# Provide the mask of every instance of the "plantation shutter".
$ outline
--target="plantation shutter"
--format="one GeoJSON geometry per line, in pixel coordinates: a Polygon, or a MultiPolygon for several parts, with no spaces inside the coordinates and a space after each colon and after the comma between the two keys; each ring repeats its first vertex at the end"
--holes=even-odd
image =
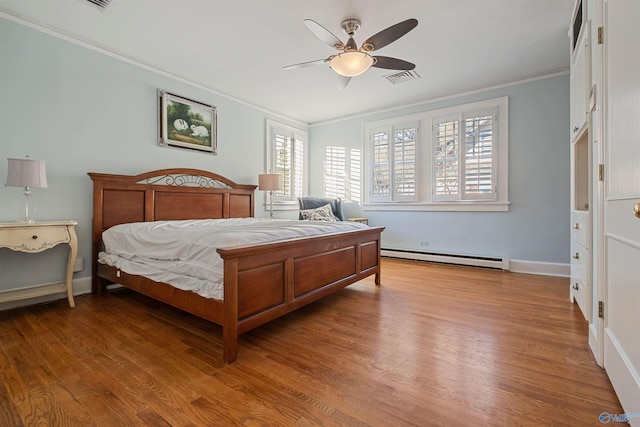
{"type": "Polygon", "coordinates": [[[416,201],[418,196],[417,185],[417,142],[418,126],[416,122],[404,125],[392,126],[371,129],[369,137],[370,142],[371,170],[371,190],[369,200],[374,202],[407,201],[416,201]]]}
{"type": "Polygon", "coordinates": [[[349,165],[350,163],[349,174],[350,178],[348,182],[347,193],[346,199],[353,202],[361,202],[362,184],[362,159],[361,150],[353,148],[350,151],[350,158],[349,165]]]}
{"type": "Polygon", "coordinates": [[[465,133],[465,154],[463,174],[464,178],[464,200],[491,199],[496,199],[495,171],[496,167],[495,157],[496,137],[496,125],[497,111],[493,110],[476,112],[464,115],[465,133]]]}
{"type": "Polygon", "coordinates": [[[325,151],[324,180],[325,196],[333,198],[346,198],[346,147],[326,146],[325,151]]]}
{"type": "Polygon", "coordinates": [[[297,198],[304,195],[304,146],[305,142],[299,138],[297,134],[294,134],[293,139],[293,156],[294,164],[293,168],[294,172],[291,178],[292,184],[291,200],[297,200],[297,198]]]}
{"type": "Polygon", "coordinates": [[[497,195],[496,179],[497,109],[494,108],[434,119],[433,124],[433,183],[432,196],[434,201],[461,200],[495,200],[497,195]]]}
{"type": "Polygon", "coordinates": [[[412,123],[399,127],[394,127],[393,132],[394,137],[393,144],[393,201],[410,201],[417,200],[417,137],[418,127],[416,123],[412,123]]]}
{"type": "Polygon", "coordinates": [[[452,117],[445,117],[434,120],[433,130],[434,164],[433,170],[434,174],[433,181],[434,185],[433,196],[433,200],[454,200],[458,198],[459,188],[459,138],[459,119],[457,115],[452,117]]]}
{"type": "Polygon", "coordinates": [[[295,201],[299,197],[303,195],[304,181],[304,140],[294,132],[279,128],[273,126],[272,131],[272,140],[274,152],[273,163],[273,172],[283,175],[282,189],[274,192],[274,201],[278,202],[291,201],[295,201]]]}
{"type": "Polygon", "coordinates": [[[391,164],[390,141],[390,128],[379,128],[372,130],[370,134],[371,156],[371,180],[370,201],[389,201],[391,194],[391,164]]]}
{"type": "Polygon", "coordinates": [[[361,192],[361,150],[358,149],[335,146],[328,146],[325,148],[324,171],[324,197],[340,198],[346,201],[355,202],[360,202],[361,192]]]}

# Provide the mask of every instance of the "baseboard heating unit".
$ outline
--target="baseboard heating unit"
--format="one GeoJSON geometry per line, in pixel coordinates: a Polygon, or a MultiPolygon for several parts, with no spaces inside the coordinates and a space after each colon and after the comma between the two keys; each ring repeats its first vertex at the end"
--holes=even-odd
{"type": "Polygon", "coordinates": [[[393,249],[386,249],[382,248],[380,254],[384,257],[434,262],[441,263],[480,267],[498,269],[509,271],[509,259],[505,258],[467,255],[412,251],[393,249]]]}

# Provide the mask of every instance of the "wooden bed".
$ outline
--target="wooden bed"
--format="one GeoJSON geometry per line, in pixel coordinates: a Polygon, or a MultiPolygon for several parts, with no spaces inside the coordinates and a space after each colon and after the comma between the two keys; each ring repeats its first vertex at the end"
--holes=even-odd
{"type": "Polygon", "coordinates": [[[92,227],[93,265],[92,292],[101,293],[107,284],[116,283],[222,326],[223,332],[223,359],[227,364],[236,360],[238,335],[332,293],[368,276],[375,275],[375,284],[380,285],[380,237],[384,227],[376,227],[339,233],[246,246],[223,248],[217,250],[224,262],[224,301],[204,298],[192,292],[180,290],[170,285],[156,282],[141,276],[131,275],[116,268],[97,262],[98,254],[102,249],[102,232],[112,226],[123,223],[166,220],[253,217],[255,185],[241,185],[214,173],[195,169],[164,169],[133,176],[93,173],[88,174],[93,182],[93,223],[92,227]]]}

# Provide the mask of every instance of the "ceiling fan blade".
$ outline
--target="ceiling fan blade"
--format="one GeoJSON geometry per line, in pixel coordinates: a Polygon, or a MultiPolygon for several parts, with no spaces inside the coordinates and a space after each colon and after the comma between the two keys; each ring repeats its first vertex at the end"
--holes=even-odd
{"type": "Polygon", "coordinates": [[[375,61],[372,67],[395,70],[412,70],[415,68],[415,64],[402,60],[390,57],[382,56],[374,56],[375,61]]]}
{"type": "Polygon", "coordinates": [[[362,49],[366,51],[372,51],[377,50],[395,41],[406,34],[418,25],[418,20],[411,18],[389,27],[381,31],[365,40],[362,45],[362,49]]]}
{"type": "Polygon", "coordinates": [[[328,57],[327,59],[317,60],[294,64],[282,67],[283,71],[285,69],[293,69],[309,67],[318,65],[322,65],[328,63],[330,59],[328,57]]]}
{"type": "Polygon", "coordinates": [[[338,84],[339,89],[341,90],[346,88],[346,87],[349,83],[351,79],[351,77],[347,77],[339,75],[338,84]]]}
{"type": "Polygon", "coordinates": [[[332,33],[328,30],[316,22],[310,19],[305,19],[304,22],[307,27],[322,41],[330,46],[335,48],[339,50],[343,50],[344,46],[343,42],[339,39],[332,33]]]}

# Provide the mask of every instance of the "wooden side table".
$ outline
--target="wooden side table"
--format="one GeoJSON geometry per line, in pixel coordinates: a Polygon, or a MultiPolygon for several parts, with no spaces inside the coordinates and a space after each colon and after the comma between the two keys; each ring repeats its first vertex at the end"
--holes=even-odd
{"type": "Polygon", "coordinates": [[[72,278],[78,250],[75,228],[78,222],[71,220],[53,221],[29,223],[0,223],[0,248],[5,247],[18,252],[33,253],[43,252],[60,244],[69,244],[69,250],[66,273],[66,280],[63,282],[23,289],[18,292],[12,290],[0,292],[0,302],[4,302],[35,297],[66,291],[70,308],[75,308],[72,286],[72,278]]]}
{"type": "Polygon", "coordinates": [[[346,220],[353,222],[357,222],[361,223],[368,224],[368,218],[360,217],[350,217],[346,220]]]}

